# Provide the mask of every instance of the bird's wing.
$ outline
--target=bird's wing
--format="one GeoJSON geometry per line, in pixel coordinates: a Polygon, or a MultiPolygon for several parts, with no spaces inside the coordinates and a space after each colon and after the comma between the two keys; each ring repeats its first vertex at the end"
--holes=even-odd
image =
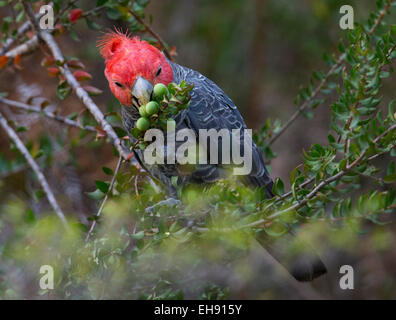
{"type": "MultiPolygon", "coordinates": [[[[226,129],[231,132],[234,129],[241,129],[241,140],[243,143],[244,129],[248,129],[238,109],[231,99],[212,81],[196,71],[179,66],[177,74],[181,78],[176,81],[186,80],[189,84],[195,84],[191,94],[191,100],[189,108],[187,110],[187,119],[190,128],[194,129],[197,134],[199,129],[215,129],[217,130],[226,129]]],[[[250,182],[256,186],[272,186],[272,181],[265,166],[262,156],[254,142],[252,142],[252,169],[249,178],[250,182]]]]}

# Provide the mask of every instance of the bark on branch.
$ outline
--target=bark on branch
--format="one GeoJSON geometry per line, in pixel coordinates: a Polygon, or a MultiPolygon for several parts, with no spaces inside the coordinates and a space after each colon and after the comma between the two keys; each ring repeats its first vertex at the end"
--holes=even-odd
{"type": "Polygon", "coordinates": [[[87,108],[101,127],[106,133],[119,153],[123,158],[128,160],[131,158],[131,154],[122,146],[121,141],[109,123],[105,119],[104,115],[99,108],[80,84],[73,75],[66,63],[63,55],[53,36],[48,32],[39,28],[37,21],[29,3],[23,2],[24,9],[32,24],[33,25],[38,37],[47,45],[55,60],[61,64],[59,68],[69,86],[73,89],[76,95],[87,108]]]}
{"type": "Polygon", "coordinates": [[[44,192],[49,202],[53,209],[64,225],[68,225],[66,219],[60,207],[57,202],[53,193],[45,177],[37,163],[34,160],[27,149],[14,130],[9,126],[8,122],[0,112],[0,126],[2,127],[9,137],[14,143],[16,147],[21,153],[24,157],[29,165],[35,173],[41,186],[42,186],[44,192]]]}
{"type": "Polygon", "coordinates": [[[91,126],[83,126],[79,124],[79,123],[68,118],[60,116],[50,112],[45,111],[39,108],[31,106],[21,102],[3,98],[0,98],[0,103],[6,104],[6,105],[29,112],[33,112],[36,113],[41,114],[50,119],[60,122],[69,126],[89,131],[96,132],[95,128],[91,126]]]}

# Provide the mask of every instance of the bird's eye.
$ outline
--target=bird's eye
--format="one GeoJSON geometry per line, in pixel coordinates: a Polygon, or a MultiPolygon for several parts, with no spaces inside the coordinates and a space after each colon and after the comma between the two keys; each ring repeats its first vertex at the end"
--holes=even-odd
{"type": "Polygon", "coordinates": [[[162,69],[160,66],[157,72],[156,77],[158,77],[161,73],[162,69]]]}
{"type": "Polygon", "coordinates": [[[116,81],[115,80],[115,85],[116,85],[121,88],[124,86],[120,83],[116,81]]]}

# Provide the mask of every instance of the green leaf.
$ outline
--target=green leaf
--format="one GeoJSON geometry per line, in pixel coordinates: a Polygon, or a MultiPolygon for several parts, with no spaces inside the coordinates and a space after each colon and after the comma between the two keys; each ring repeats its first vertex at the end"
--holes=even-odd
{"type": "Polygon", "coordinates": [[[133,239],[140,240],[144,238],[144,231],[140,231],[140,232],[133,234],[131,236],[133,239]]]}
{"type": "Polygon", "coordinates": [[[97,23],[90,19],[86,18],[85,20],[87,25],[89,29],[96,30],[101,30],[102,27],[97,23]]]}
{"type": "Polygon", "coordinates": [[[72,90],[71,89],[66,82],[64,82],[59,85],[58,86],[56,91],[59,99],[62,100],[66,99],[70,94],[72,90]]]}
{"type": "Polygon", "coordinates": [[[107,8],[106,10],[106,14],[108,18],[112,20],[116,20],[120,19],[122,15],[120,11],[116,9],[112,8],[107,8]]]}
{"type": "Polygon", "coordinates": [[[106,193],[108,192],[110,184],[106,182],[98,180],[96,180],[95,183],[97,187],[101,192],[106,193]]]}
{"type": "Polygon", "coordinates": [[[89,192],[87,193],[88,197],[92,198],[90,199],[98,200],[102,200],[105,196],[105,194],[101,191],[98,189],[97,189],[93,192],[89,192]]]}
{"type": "Polygon", "coordinates": [[[384,182],[388,184],[391,184],[396,182],[396,173],[389,175],[384,178],[384,182]]]}
{"type": "Polygon", "coordinates": [[[275,221],[270,224],[270,225],[265,227],[264,229],[267,234],[273,237],[279,237],[285,234],[289,231],[287,227],[282,223],[275,221]]]}
{"type": "Polygon", "coordinates": [[[35,197],[37,201],[38,201],[43,198],[45,194],[43,190],[39,189],[41,190],[37,190],[34,194],[35,197]]]}
{"type": "Polygon", "coordinates": [[[281,179],[279,178],[277,178],[273,186],[272,190],[275,195],[282,196],[284,193],[284,185],[281,179]]]}
{"type": "Polygon", "coordinates": [[[36,221],[35,216],[33,210],[29,209],[27,212],[26,219],[27,223],[31,224],[36,221]]]}
{"type": "Polygon", "coordinates": [[[102,169],[105,174],[109,175],[113,175],[113,170],[107,167],[103,166],[102,169]]]}

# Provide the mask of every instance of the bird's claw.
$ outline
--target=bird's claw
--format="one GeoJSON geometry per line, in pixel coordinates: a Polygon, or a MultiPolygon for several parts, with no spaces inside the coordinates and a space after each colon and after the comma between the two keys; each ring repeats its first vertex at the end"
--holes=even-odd
{"type": "Polygon", "coordinates": [[[147,208],[145,210],[146,213],[151,213],[156,208],[165,206],[172,207],[176,207],[181,205],[181,201],[173,198],[170,198],[159,202],[154,205],[147,208]]]}

